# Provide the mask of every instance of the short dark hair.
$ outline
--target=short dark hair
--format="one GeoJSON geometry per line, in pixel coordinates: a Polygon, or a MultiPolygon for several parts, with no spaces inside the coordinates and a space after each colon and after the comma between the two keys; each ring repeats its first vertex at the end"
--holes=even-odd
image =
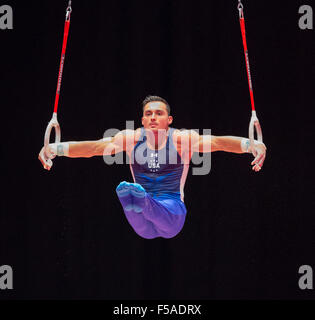
{"type": "Polygon", "coordinates": [[[168,115],[170,115],[170,107],[167,101],[164,99],[158,96],[150,95],[148,95],[143,101],[142,103],[143,109],[144,110],[145,105],[150,102],[154,102],[158,101],[163,102],[166,106],[166,110],[167,108],[168,115]]]}

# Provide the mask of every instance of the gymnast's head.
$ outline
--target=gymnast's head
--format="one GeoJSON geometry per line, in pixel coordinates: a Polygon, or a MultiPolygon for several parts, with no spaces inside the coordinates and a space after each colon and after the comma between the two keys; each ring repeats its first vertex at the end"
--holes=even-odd
{"type": "Polygon", "coordinates": [[[153,131],[156,131],[160,129],[166,129],[167,131],[169,125],[173,122],[173,118],[170,114],[170,106],[166,100],[158,96],[153,96],[151,95],[146,97],[142,103],[143,109],[142,124],[145,129],[149,129],[153,131]]]}

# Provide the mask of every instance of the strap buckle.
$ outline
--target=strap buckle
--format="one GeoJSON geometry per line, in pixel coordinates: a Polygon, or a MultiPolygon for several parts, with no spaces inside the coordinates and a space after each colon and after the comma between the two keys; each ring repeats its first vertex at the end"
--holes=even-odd
{"type": "Polygon", "coordinates": [[[70,15],[72,11],[71,2],[71,0],[69,0],[67,9],[66,10],[66,20],[69,21],[70,19],[70,15]]]}
{"type": "Polygon", "coordinates": [[[240,19],[243,18],[244,18],[243,8],[243,4],[242,4],[241,0],[238,0],[238,4],[237,8],[239,11],[239,15],[240,19]]]}

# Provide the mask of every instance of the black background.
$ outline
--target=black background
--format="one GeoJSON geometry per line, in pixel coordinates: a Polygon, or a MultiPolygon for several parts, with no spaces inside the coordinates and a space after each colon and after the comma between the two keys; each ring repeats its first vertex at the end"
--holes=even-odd
{"type": "MultiPolygon", "coordinates": [[[[314,267],[315,225],[313,187],[314,170],[313,131],[315,30],[300,30],[298,8],[304,4],[314,5],[309,1],[244,1],[247,37],[257,113],[263,128],[264,141],[268,149],[264,169],[258,173],[251,172],[251,156],[218,152],[212,154],[211,174],[204,176],[188,176],[185,188],[185,201],[188,211],[185,227],[174,239],[141,239],[129,226],[115,192],[116,186],[123,180],[132,181],[128,165],[106,166],[101,156],[85,159],[57,158],[50,172],[43,169],[37,157],[42,146],[46,125],[52,116],[67,1],[5,1],[14,8],[14,30],[0,30],[1,48],[1,168],[0,265],[10,264],[14,271],[14,290],[0,291],[0,299],[303,299],[314,299],[314,290],[301,291],[298,286],[298,267],[306,264],[314,267]]],[[[214,135],[247,136],[250,113],[250,103],[236,1],[137,1],[74,1],[58,113],[63,141],[99,140],[107,128],[125,129],[126,120],[135,120],[137,127],[141,125],[141,102],[147,94],[158,94],[170,102],[175,128],[211,129],[214,135]]]]}

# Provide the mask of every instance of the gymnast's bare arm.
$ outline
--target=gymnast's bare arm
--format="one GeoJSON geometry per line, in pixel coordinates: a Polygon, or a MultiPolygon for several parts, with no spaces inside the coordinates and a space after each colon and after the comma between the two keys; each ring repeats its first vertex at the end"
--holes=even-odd
{"type": "Polygon", "coordinates": [[[89,158],[94,156],[113,155],[120,152],[125,151],[129,152],[133,147],[136,143],[140,136],[140,129],[135,130],[131,130],[127,129],[119,132],[113,137],[104,138],[99,140],[92,141],[70,142],[65,142],[57,144],[50,144],[48,149],[42,148],[40,152],[38,157],[45,169],[49,170],[52,164],[49,160],[54,158],[56,155],[60,156],[64,156],[72,158],[89,158]]]}
{"type": "Polygon", "coordinates": [[[222,151],[236,153],[251,153],[255,154],[255,158],[252,162],[253,170],[258,171],[260,170],[264,162],[266,155],[266,146],[262,143],[255,142],[254,150],[250,150],[249,145],[249,140],[243,137],[229,136],[199,135],[196,131],[192,130],[186,130],[182,131],[177,131],[177,144],[181,152],[187,151],[191,154],[194,152],[209,153],[207,152],[222,151]],[[178,144],[179,140],[182,143],[178,144]]]}
{"type": "Polygon", "coordinates": [[[124,130],[119,132],[113,137],[104,138],[96,141],[86,141],[74,143],[69,143],[69,152],[68,157],[74,158],[81,157],[88,157],[108,155],[113,155],[120,152],[129,150],[130,146],[134,146],[136,134],[136,131],[132,130],[124,130]]]}

